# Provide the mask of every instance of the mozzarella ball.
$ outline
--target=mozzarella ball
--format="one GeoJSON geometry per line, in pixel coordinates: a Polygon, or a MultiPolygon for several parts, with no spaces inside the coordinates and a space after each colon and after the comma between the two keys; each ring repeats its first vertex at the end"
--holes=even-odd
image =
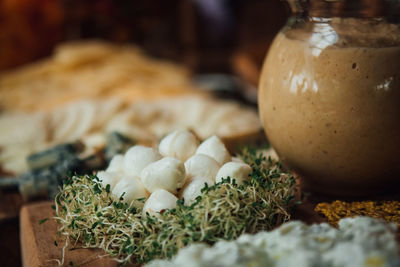
{"type": "Polygon", "coordinates": [[[194,178],[195,177],[201,177],[208,178],[213,181],[214,181],[217,173],[219,169],[219,165],[217,161],[215,159],[203,154],[195,154],[195,155],[191,157],[186,161],[184,165],[185,165],[186,175],[189,180],[194,178]]]}
{"type": "Polygon", "coordinates": [[[223,142],[216,136],[212,136],[204,141],[205,142],[201,143],[196,152],[196,154],[203,154],[209,156],[213,158],[217,161],[220,166],[227,162],[231,160],[231,157],[223,142]]]}
{"type": "Polygon", "coordinates": [[[107,172],[111,172],[124,173],[124,156],[119,154],[113,156],[106,170],[107,172]]]}
{"type": "Polygon", "coordinates": [[[131,176],[125,176],[117,183],[112,191],[112,196],[117,200],[122,196],[123,200],[122,201],[126,203],[131,204],[134,206],[140,206],[140,202],[134,200],[136,200],[142,198],[146,198],[148,197],[148,193],[142,183],[139,177],[131,176]]]}
{"type": "Polygon", "coordinates": [[[229,162],[225,164],[224,164],[219,170],[216,176],[216,182],[221,182],[223,178],[231,177],[230,178],[232,179],[230,180],[235,179],[237,184],[241,184],[246,180],[249,178],[249,174],[252,172],[252,168],[247,164],[238,162],[229,162]]]}
{"type": "Polygon", "coordinates": [[[167,190],[172,193],[175,194],[180,187],[181,189],[186,180],[185,172],[185,168],[183,162],[178,159],[170,157],[165,157],[165,158],[150,164],[142,171],[140,176],[143,183],[146,188],[149,192],[153,192],[159,189],[163,189],[167,190]]]}
{"type": "Polygon", "coordinates": [[[109,184],[110,186],[110,190],[113,190],[115,186],[119,181],[122,177],[121,173],[104,171],[99,171],[96,175],[99,179],[101,183],[104,188],[109,184]]]}
{"type": "Polygon", "coordinates": [[[208,186],[212,186],[214,184],[214,180],[207,178],[206,178],[199,177],[194,179],[189,183],[187,184],[183,190],[182,195],[184,199],[184,203],[187,205],[191,205],[200,194],[201,196],[201,191],[205,186],[206,183],[208,186]]]}
{"type": "Polygon", "coordinates": [[[160,153],[164,156],[174,157],[179,159],[185,161],[196,152],[199,142],[195,135],[189,131],[185,130],[186,131],[175,131],[171,133],[161,140],[159,145],[159,149],[160,153]]]}
{"type": "Polygon", "coordinates": [[[147,147],[138,145],[134,146],[127,151],[124,158],[124,171],[126,175],[135,176],[139,176],[141,172],[145,167],[151,163],[157,161],[163,157],[154,149],[147,147]]]}
{"type": "Polygon", "coordinates": [[[146,214],[146,212],[153,215],[167,209],[171,209],[176,207],[176,203],[178,199],[176,196],[167,191],[163,189],[159,189],[159,190],[154,191],[147,200],[144,205],[143,210],[143,214],[146,214]]]}

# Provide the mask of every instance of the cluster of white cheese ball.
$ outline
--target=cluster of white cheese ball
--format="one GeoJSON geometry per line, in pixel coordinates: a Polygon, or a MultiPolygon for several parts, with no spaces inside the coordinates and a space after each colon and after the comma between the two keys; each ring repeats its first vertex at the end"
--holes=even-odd
{"type": "Polygon", "coordinates": [[[219,182],[224,178],[230,177],[240,184],[247,179],[253,169],[238,158],[232,158],[224,144],[218,137],[213,136],[200,143],[196,136],[191,131],[183,130],[173,132],[162,139],[157,150],[152,148],[138,145],[132,147],[123,155],[114,156],[106,170],[98,172],[97,176],[104,186],[110,185],[112,196],[117,200],[122,197],[122,201],[134,206],[140,206],[138,199],[145,198],[146,202],[143,207],[143,213],[156,214],[164,210],[174,208],[179,197],[184,199],[185,205],[190,205],[201,194],[201,190],[205,185],[212,186],[215,182],[219,182]]]}

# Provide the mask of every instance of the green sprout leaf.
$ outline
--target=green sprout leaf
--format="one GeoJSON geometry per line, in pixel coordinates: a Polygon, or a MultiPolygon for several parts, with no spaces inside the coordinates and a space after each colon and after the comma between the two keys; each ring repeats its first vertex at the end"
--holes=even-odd
{"type": "Polygon", "coordinates": [[[49,218],[45,218],[39,221],[39,225],[40,225],[47,221],[48,219],[49,221],[49,218]]]}
{"type": "Polygon", "coordinates": [[[59,231],[79,247],[102,248],[121,263],[135,262],[144,263],[157,258],[172,258],[181,248],[196,242],[203,242],[209,244],[213,244],[219,240],[230,240],[238,238],[243,232],[252,234],[262,230],[270,230],[290,219],[290,212],[296,204],[295,196],[296,190],[296,181],[292,174],[286,171],[280,163],[271,159],[266,159],[263,154],[249,148],[244,148],[238,156],[252,167],[252,172],[245,184],[238,185],[235,180],[227,177],[220,182],[210,186],[205,185],[200,194],[192,205],[185,205],[182,199],[178,200],[175,208],[163,211],[155,217],[147,213],[143,215],[142,208],[145,199],[137,199],[135,206],[123,202],[123,194],[118,200],[111,197],[109,185],[103,187],[99,180],[90,175],[78,176],[71,177],[55,200],[56,212],[56,220],[60,226],[59,231]]]}

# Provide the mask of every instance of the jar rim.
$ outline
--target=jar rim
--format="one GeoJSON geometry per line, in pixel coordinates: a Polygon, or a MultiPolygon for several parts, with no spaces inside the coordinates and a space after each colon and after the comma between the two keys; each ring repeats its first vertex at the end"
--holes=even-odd
{"type": "Polygon", "coordinates": [[[400,1],[396,0],[286,0],[288,3],[293,14],[298,16],[317,17],[323,18],[336,17],[372,18],[385,18],[394,22],[400,23],[400,1]]]}

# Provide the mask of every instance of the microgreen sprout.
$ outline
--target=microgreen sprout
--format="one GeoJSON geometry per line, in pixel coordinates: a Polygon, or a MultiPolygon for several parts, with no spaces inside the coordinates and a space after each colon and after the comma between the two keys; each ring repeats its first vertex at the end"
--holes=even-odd
{"type": "MultiPolygon", "coordinates": [[[[89,175],[79,176],[73,176],[63,187],[55,202],[56,214],[56,220],[60,224],[59,233],[63,235],[77,247],[94,248],[102,248],[118,261],[122,263],[132,262],[139,263],[144,263],[157,258],[170,258],[176,254],[179,249],[195,242],[204,242],[208,244],[212,244],[219,240],[230,240],[238,238],[242,233],[255,233],[261,230],[269,230],[289,220],[290,216],[289,210],[293,209],[295,192],[295,178],[289,173],[285,171],[280,163],[262,155],[254,150],[246,148],[239,154],[241,158],[253,168],[248,180],[244,184],[238,185],[235,180],[228,177],[220,182],[210,186],[205,185],[200,196],[190,206],[186,206],[182,200],[178,200],[176,208],[164,211],[156,216],[142,214],[142,210],[112,199],[109,188],[102,186],[96,176],[89,175]]],[[[138,201],[144,202],[144,198],[138,201]]]]}

